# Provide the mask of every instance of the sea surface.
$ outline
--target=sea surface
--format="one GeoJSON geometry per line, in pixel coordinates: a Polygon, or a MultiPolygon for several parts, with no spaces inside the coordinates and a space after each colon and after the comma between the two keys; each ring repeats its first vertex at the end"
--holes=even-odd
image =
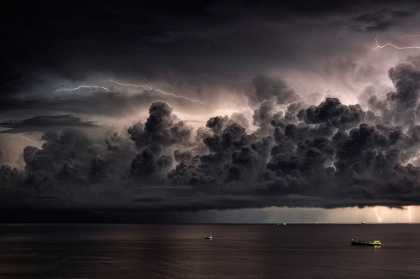
{"type": "Polygon", "coordinates": [[[420,224],[381,224],[351,225],[314,224],[260,225],[168,225],[72,224],[22,224],[16,225],[0,224],[0,278],[175,278],[369,278],[420,278],[420,224]],[[380,248],[350,246],[351,238],[358,240],[367,240],[380,239],[384,245],[380,248]],[[214,240],[205,240],[204,235],[212,235],[214,240]]]}

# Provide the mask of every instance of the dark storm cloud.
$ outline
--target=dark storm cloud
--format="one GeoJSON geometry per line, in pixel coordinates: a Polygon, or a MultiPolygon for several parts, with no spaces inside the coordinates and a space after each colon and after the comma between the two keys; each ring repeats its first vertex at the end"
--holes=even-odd
{"type": "Polygon", "coordinates": [[[363,23],[364,25],[360,30],[367,32],[374,32],[387,30],[391,27],[396,25],[411,15],[413,14],[410,10],[394,9],[396,10],[387,11],[381,10],[383,11],[378,11],[367,13],[361,15],[356,17],[355,20],[363,23]]]}
{"type": "Polygon", "coordinates": [[[85,195],[98,191],[97,194],[106,196],[107,188],[111,185],[121,184],[121,180],[125,173],[131,157],[135,154],[134,149],[126,144],[124,140],[118,134],[108,135],[104,141],[94,141],[80,131],[67,129],[60,133],[48,132],[41,137],[44,143],[40,149],[28,145],[23,151],[23,158],[25,162],[25,171],[18,171],[7,166],[3,166],[1,176],[2,183],[1,188],[4,195],[3,200],[8,203],[17,200],[24,200],[48,196],[57,197],[51,202],[56,203],[57,198],[62,199],[57,204],[63,203],[72,200],[70,196],[74,195],[77,200],[82,201],[85,195]],[[115,143],[113,147],[109,148],[111,142],[115,143]],[[16,188],[17,182],[21,185],[16,188]],[[115,148],[116,144],[120,148],[115,148]],[[89,186],[89,190],[84,187],[89,186]]]}
{"type": "Polygon", "coordinates": [[[29,98],[11,98],[0,100],[0,113],[6,113],[12,116],[30,115],[32,111],[49,112],[65,112],[75,114],[92,115],[96,115],[114,117],[121,117],[129,115],[148,108],[151,102],[158,100],[164,100],[170,102],[175,106],[188,112],[197,107],[196,103],[185,99],[164,95],[158,92],[148,91],[144,91],[133,94],[126,94],[119,92],[96,92],[84,95],[76,94],[61,96],[56,96],[53,98],[37,97],[29,98]]]}
{"type": "Polygon", "coordinates": [[[24,74],[16,74],[4,72],[0,72],[1,73],[0,82],[0,92],[2,92],[0,95],[0,101],[1,103],[3,99],[6,99],[14,94],[19,93],[20,90],[25,90],[29,89],[31,85],[35,84],[42,81],[43,80],[37,79],[36,77],[26,76],[22,75],[24,74]]]}
{"type": "MultiPolygon", "coordinates": [[[[56,208],[74,199],[82,203],[93,198],[98,207],[119,207],[123,202],[128,210],[193,210],[219,208],[261,207],[275,205],[325,206],[330,207],[360,204],[388,204],[391,200],[396,204],[419,203],[420,181],[420,168],[409,163],[413,156],[417,156],[420,149],[420,126],[417,118],[408,126],[393,125],[393,119],[383,118],[382,124],[379,117],[368,118],[369,111],[365,111],[358,105],[344,105],[336,98],[327,98],[318,105],[308,105],[295,98],[285,98],[292,90],[278,91],[276,83],[268,79],[260,78],[266,83],[254,83],[256,93],[267,86],[274,90],[262,100],[259,108],[254,111],[253,121],[259,128],[253,133],[247,133],[245,128],[239,124],[244,122],[241,115],[209,118],[206,128],[194,129],[178,119],[170,105],[161,101],[153,102],[149,109],[149,116],[145,122],[140,121],[127,129],[127,134],[110,134],[103,140],[93,140],[80,131],[66,130],[60,133],[48,132],[42,138],[44,143],[41,149],[29,146],[22,151],[26,170],[19,171],[3,165],[1,174],[2,190],[5,194],[3,200],[9,204],[11,200],[24,204],[32,200],[51,196],[55,199],[40,199],[49,206],[56,208]],[[285,101],[280,104],[287,114],[280,113],[277,103],[278,98],[285,101]],[[207,152],[197,147],[204,144],[207,152]]],[[[377,110],[384,110],[383,105],[393,114],[400,111],[401,106],[411,108],[418,103],[418,57],[412,57],[390,69],[390,78],[394,82],[396,91],[389,93],[377,110]]],[[[68,116],[62,117],[41,117],[19,122],[7,122],[2,125],[14,129],[27,126],[32,123],[42,126],[57,120],[72,123],[81,124],[80,119],[68,116]]],[[[256,95],[248,94],[252,103],[256,95]]],[[[373,96],[367,96],[370,104],[373,96]]],[[[57,127],[61,122],[52,124],[57,127]]]]}
{"type": "Polygon", "coordinates": [[[38,116],[28,119],[13,121],[0,122],[0,127],[7,129],[0,133],[21,133],[37,131],[42,131],[53,130],[59,128],[73,127],[86,128],[93,128],[98,126],[92,122],[88,121],[84,121],[77,117],[70,115],[47,115],[43,116],[38,116]]]}
{"type": "Polygon", "coordinates": [[[277,103],[282,105],[291,103],[297,101],[302,97],[295,93],[293,89],[289,88],[289,87],[285,81],[280,79],[275,79],[260,75],[257,75],[253,80],[253,84],[256,90],[249,92],[248,97],[251,105],[256,105],[266,100],[274,99],[277,103]]]}
{"type": "Polygon", "coordinates": [[[192,152],[188,150],[184,151],[176,150],[174,152],[174,157],[177,162],[182,162],[180,161],[185,160],[187,161],[191,160],[192,156],[192,152]]]}
{"type": "Polygon", "coordinates": [[[366,112],[365,117],[376,123],[382,123],[390,125],[396,125],[408,128],[418,124],[418,118],[420,91],[420,70],[420,64],[418,55],[413,57],[409,57],[404,61],[388,70],[388,75],[394,86],[394,90],[383,95],[376,95],[373,87],[369,87],[361,94],[359,99],[367,104],[369,110],[366,112]]]}
{"type": "Polygon", "coordinates": [[[158,101],[153,103],[150,107],[149,112],[149,116],[144,124],[140,121],[128,129],[131,140],[135,142],[136,146],[140,149],[146,146],[151,146],[160,149],[160,146],[165,147],[176,145],[185,146],[187,147],[192,146],[191,137],[193,128],[184,122],[177,119],[177,116],[172,113],[173,109],[165,102],[158,101]]]}
{"type": "Polygon", "coordinates": [[[96,1],[77,3],[72,1],[33,3],[11,6],[1,20],[1,31],[4,42],[4,75],[14,77],[21,75],[25,76],[42,71],[52,72],[72,80],[82,80],[93,73],[97,74],[133,77],[140,75],[153,79],[174,73],[201,73],[205,75],[230,76],[238,76],[238,72],[253,72],[261,70],[266,65],[295,64],[300,54],[308,52],[304,46],[286,41],[305,42],[315,26],[312,22],[323,22],[330,23],[337,29],[335,16],[341,17],[343,25],[350,25],[356,21],[360,21],[367,31],[382,30],[405,19],[408,14],[413,15],[420,9],[417,1],[324,1],[307,1],[302,0],[283,3],[275,1],[256,2],[252,1],[189,1],[175,4],[170,1],[144,1],[137,3],[130,1],[115,3],[96,1]],[[308,28],[301,28],[305,22],[309,22],[308,28]],[[275,25],[288,28],[274,28],[275,25]]]}
{"type": "Polygon", "coordinates": [[[364,113],[360,105],[355,105],[345,106],[340,103],[339,99],[333,98],[328,98],[317,107],[313,106],[306,109],[300,110],[298,114],[299,119],[303,121],[308,124],[316,124],[325,123],[330,124],[335,127],[341,129],[345,130],[354,126],[362,122],[364,118],[364,113]]]}
{"type": "Polygon", "coordinates": [[[402,63],[394,67],[389,70],[389,77],[392,81],[396,89],[396,92],[389,93],[387,97],[392,100],[395,100],[407,109],[414,107],[418,104],[420,93],[420,57],[410,57],[405,63],[402,63]]]}
{"type": "MultiPolygon", "coordinates": [[[[140,79],[147,82],[166,82],[176,90],[176,95],[183,95],[194,99],[201,98],[205,104],[201,109],[213,109],[224,100],[221,88],[228,88],[237,100],[245,91],[254,109],[270,94],[280,105],[301,98],[284,80],[258,75],[250,82],[255,73],[266,72],[270,69],[284,70],[288,69],[303,72],[320,70],[319,65],[328,62],[335,52],[334,62],[328,71],[343,75],[346,71],[356,71],[356,65],[351,58],[342,57],[331,46],[331,38],[344,26],[349,26],[355,22],[366,23],[355,19],[390,18],[400,25],[405,19],[406,10],[414,17],[420,7],[416,1],[359,1],[352,3],[345,1],[301,1],[288,3],[241,1],[236,2],[212,1],[186,2],[174,4],[169,1],[110,3],[95,2],[81,3],[66,1],[59,4],[52,2],[11,6],[1,20],[1,32],[5,42],[3,46],[3,67],[0,74],[0,111],[3,121],[13,118],[30,118],[37,115],[64,114],[118,117],[131,116],[139,111],[145,111],[153,101],[160,100],[170,103],[174,108],[190,114],[202,106],[198,102],[163,94],[153,90],[126,94],[123,87],[116,87],[104,92],[82,91],[62,96],[52,92],[64,84],[73,84],[75,88],[86,81],[122,78],[127,81],[140,79]],[[255,84],[259,90],[249,90],[255,84]],[[320,31],[322,36],[312,37],[320,31]]],[[[354,40],[357,50],[365,45],[363,41],[354,40]]],[[[363,71],[362,76],[370,76],[363,71]]],[[[240,122],[246,128],[246,123],[240,122]]]]}
{"type": "Polygon", "coordinates": [[[177,117],[172,112],[173,110],[167,103],[158,101],[151,104],[149,111],[149,116],[145,123],[139,122],[129,128],[128,131],[130,138],[141,152],[133,159],[130,168],[130,175],[137,178],[140,183],[147,181],[157,184],[165,184],[166,172],[168,172],[172,166],[174,155],[177,162],[182,157],[187,159],[191,157],[188,150],[179,150],[176,148],[188,148],[193,146],[192,137],[193,128],[182,121],[178,121],[177,117]]]}
{"type": "MultiPolygon", "coordinates": [[[[359,96],[360,104],[349,104],[334,95],[323,98],[321,92],[306,96],[291,86],[288,78],[278,78],[271,72],[285,69],[341,77],[351,71],[354,80],[372,78],[375,68],[370,65],[362,67],[351,57],[369,50],[360,36],[348,43],[356,48],[344,56],[340,47],[331,46],[341,28],[348,25],[348,31],[379,32],[397,27],[418,16],[419,4],[415,1],[293,1],[289,3],[244,1],[192,1],[173,3],[164,1],[115,3],[93,2],[36,3],[12,8],[0,19],[5,58],[0,81],[0,127],[6,129],[1,133],[43,132],[42,147],[27,146],[22,150],[23,171],[5,165],[0,167],[0,202],[2,210],[81,212],[94,217],[90,211],[102,211],[115,218],[121,212],[136,213],[276,206],[315,206],[329,208],[347,206],[420,204],[420,168],[415,164],[420,152],[419,56],[412,56],[388,70],[394,89],[383,92],[372,85],[359,96]],[[220,105],[229,110],[232,103],[245,106],[246,101],[253,113],[251,126],[245,114],[213,115],[202,127],[194,128],[175,116],[178,109],[194,115],[209,113],[220,105]],[[103,137],[96,135],[94,117],[121,118],[147,114],[147,119],[131,123],[120,133],[107,132],[103,137]],[[109,77],[144,81],[151,86],[165,83],[181,97],[132,86],[109,84],[109,77]],[[65,84],[79,85],[92,80],[101,81],[108,89],[53,92],[65,84]]],[[[9,156],[2,145],[0,163],[9,164],[9,156]]],[[[306,85],[311,88],[313,80],[308,80],[306,85]]],[[[415,20],[406,26],[417,26],[415,20]]]]}

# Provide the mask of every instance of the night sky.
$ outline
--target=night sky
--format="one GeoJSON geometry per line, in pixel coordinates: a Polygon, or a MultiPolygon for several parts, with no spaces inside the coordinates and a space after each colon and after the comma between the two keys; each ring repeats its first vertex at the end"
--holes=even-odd
{"type": "Polygon", "coordinates": [[[24,4],[16,2],[1,11],[2,63],[0,70],[0,222],[70,222],[194,222],[202,220],[217,222],[239,218],[242,222],[277,221],[253,213],[270,212],[275,215],[278,207],[284,207],[291,221],[354,219],[350,215],[362,207],[372,212],[372,207],[405,209],[420,202],[420,1],[310,1],[297,0],[284,3],[277,1],[60,1],[24,4]],[[325,209],[336,210],[337,219],[323,216],[325,209]],[[289,215],[303,210],[314,218],[294,216],[289,215]]]}

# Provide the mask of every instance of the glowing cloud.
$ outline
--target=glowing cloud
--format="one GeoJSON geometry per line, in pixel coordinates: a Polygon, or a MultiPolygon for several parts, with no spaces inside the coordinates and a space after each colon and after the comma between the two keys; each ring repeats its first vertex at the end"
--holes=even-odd
{"type": "MultiPolygon", "coordinates": [[[[206,121],[202,121],[194,119],[183,119],[181,120],[187,122],[202,123],[206,123],[206,121]]],[[[194,116],[184,113],[176,111],[173,111],[173,115],[174,114],[178,116],[182,115],[188,117],[194,117],[194,116]]]]}

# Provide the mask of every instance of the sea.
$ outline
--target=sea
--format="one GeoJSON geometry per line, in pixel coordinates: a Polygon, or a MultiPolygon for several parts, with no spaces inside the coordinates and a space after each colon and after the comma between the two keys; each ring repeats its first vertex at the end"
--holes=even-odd
{"type": "Polygon", "coordinates": [[[245,224],[143,225],[121,224],[0,224],[0,278],[185,278],[368,278],[420,278],[420,224],[282,224],[245,224]],[[383,243],[380,248],[349,245],[351,240],[371,240],[378,239],[383,243]],[[203,239],[210,234],[213,240],[203,239]]]}

